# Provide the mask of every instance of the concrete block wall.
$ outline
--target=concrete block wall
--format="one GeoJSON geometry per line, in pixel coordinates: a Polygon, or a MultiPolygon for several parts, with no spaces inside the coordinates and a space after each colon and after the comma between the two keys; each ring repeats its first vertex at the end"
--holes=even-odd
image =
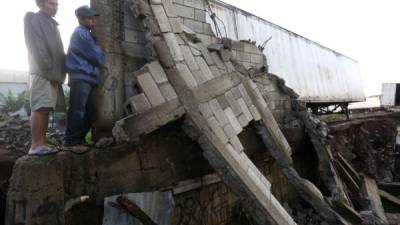
{"type": "Polygon", "coordinates": [[[123,25],[123,42],[122,44],[124,49],[124,53],[128,56],[136,58],[142,58],[147,59],[152,56],[152,47],[151,43],[146,38],[146,32],[140,20],[133,15],[134,14],[129,7],[124,7],[124,11],[123,18],[124,16],[123,25]]]}
{"type": "Polygon", "coordinates": [[[256,45],[248,42],[242,41],[238,42],[234,41],[232,46],[232,50],[233,58],[234,59],[243,64],[247,69],[252,68],[259,68],[267,65],[266,59],[264,54],[258,49],[256,45]]]}
{"type": "Polygon", "coordinates": [[[287,116],[293,113],[292,106],[292,100],[289,94],[284,92],[279,86],[279,79],[274,75],[268,74],[270,75],[259,77],[254,78],[254,82],[256,83],[258,88],[263,96],[267,102],[269,107],[278,123],[283,124],[286,116],[287,116]]]}
{"type": "Polygon", "coordinates": [[[207,4],[204,0],[172,0],[176,8],[176,11],[179,17],[180,22],[184,25],[191,29],[192,31],[196,33],[197,37],[201,39],[205,43],[214,43],[217,41],[211,27],[211,24],[207,23],[206,18],[210,13],[206,11],[208,7],[207,4]]]}

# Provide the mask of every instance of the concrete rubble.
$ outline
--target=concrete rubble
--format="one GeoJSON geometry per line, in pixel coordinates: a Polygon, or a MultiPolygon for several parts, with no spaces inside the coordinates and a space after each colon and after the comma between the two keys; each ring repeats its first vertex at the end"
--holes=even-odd
{"type": "Polygon", "coordinates": [[[139,0],[113,1],[101,0],[94,5],[100,13],[116,19],[109,22],[101,21],[98,36],[108,58],[100,94],[100,119],[94,131],[100,139],[89,153],[77,155],[65,152],[45,158],[23,157],[16,162],[7,195],[5,225],[23,224],[28,225],[127,224],[139,224],[138,219],[145,224],[232,224],[233,207],[240,202],[248,216],[257,224],[344,224],[394,224],[400,210],[385,211],[389,201],[392,209],[398,207],[400,190],[392,187],[397,185],[389,178],[386,183],[376,182],[374,174],[362,173],[362,167],[356,167],[347,156],[332,148],[334,137],[327,124],[308,112],[303,103],[297,100],[298,96],[279,76],[268,73],[267,59],[252,41],[236,41],[215,37],[206,19],[207,1],[172,0],[139,0]],[[90,202],[75,205],[65,212],[66,203],[85,195],[90,196],[90,202]]]}

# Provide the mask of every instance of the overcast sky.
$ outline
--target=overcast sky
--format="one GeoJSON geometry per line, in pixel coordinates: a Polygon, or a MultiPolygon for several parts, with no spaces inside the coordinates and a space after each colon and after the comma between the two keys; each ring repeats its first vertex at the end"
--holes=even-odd
{"type": "MultiPolygon", "coordinates": [[[[355,59],[359,62],[364,84],[366,95],[380,94],[382,82],[400,82],[400,33],[399,29],[400,17],[400,1],[395,0],[271,0],[223,0],[226,2],[236,6],[325,46],[355,59]]],[[[3,10],[0,16],[0,25],[2,32],[0,39],[0,68],[24,70],[28,68],[22,29],[22,20],[26,11],[37,11],[33,0],[11,1],[2,0],[0,6],[3,10]]],[[[60,7],[56,18],[59,23],[65,47],[67,47],[70,35],[77,23],[74,14],[74,9],[81,5],[88,4],[90,0],[59,0],[60,7]]]]}

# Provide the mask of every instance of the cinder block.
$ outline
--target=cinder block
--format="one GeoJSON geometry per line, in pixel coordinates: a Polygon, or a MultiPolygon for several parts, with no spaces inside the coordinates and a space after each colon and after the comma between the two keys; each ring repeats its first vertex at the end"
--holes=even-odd
{"type": "Polygon", "coordinates": [[[176,18],[178,17],[176,12],[175,7],[172,2],[172,0],[162,0],[162,3],[164,7],[166,14],[169,17],[176,18]]]}
{"type": "Polygon", "coordinates": [[[205,23],[207,22],[206,19],[206,12],[205,10],[195,9],[195,17],[194,19],[201,22],[205,23]]]}
{"type": "Polygon", "coordinates": [[[233,41],[232,45],[232,49],[236,50],[237,51],[242,51],[243,53],[244,49],[244,43],[239,41],[233,41]]]}
{"type": "Polygon", "coordinates": [[[220,56],[222,60],[222,61],[227,62],[229,62],[232,57],[232,52],[230,50],[226,49],[221,49],[219,52],[220,56]]]}
{"type": "Polygon", "coordinates": [[[240,143],[240,139],[236,136],[235,136],[229,140],[230,143],[234,149],[238,154],[242,153],[244,150],[244,148],[241,142],[240,143]]]}
{"type": "Polygon", "coordinates": [[[142,34],[138,31],[129,29],[124,29],[124,34],[126,43],[127,42],[131,42],[135,43],[144,44],[146,41],[142,34]]]}
{"type": "Polygon", "coordinates": [[[168,80],[164,70],[161,65],[158,61],[154,61],[151,63],[146,65],[146,67],[150,73],[157,84],[162,84],[160,83],[168,82],[168,80]]]}
{"type": "Polygon", "coordinates": [[[227,107],[224,111],[230,123],[234,129],[235,131],[235,135],[237,135],[242,132],[243,129],[242,128],[239,122],[233,112],[231,108],[227,107]]]}
{"type": "Polygon", "coordinates": [[[232,90],[225,92],[225,97],[227,101],[235,116],[237,116],[242,113],[241,109],[238,103],[234,97],[232,91],[232,90]]]}
{"type": "Polygon", "coordinates": [[[175,4],[176,3],[183,5],[184,4],[184,0],[173,0],[175,4]]]}
{"type": "Polygon", "coordinates": [[[181,23],[179,19],[180,18],[170,18],[169,21],[171,26],[172,32],[177,33],[182,33],[182,28],[181,23]]]}
{"type": "Polygon", "coordinates": [[[182,63],[177,63],[176,66],[179,73],[179,76],[183,79],[186,84],[186,85],[190,90],[198,85],[190,70],[188,68],[186,64],[182,63]]]}
{"type": "Polygon", "coordinates": [[[139,114],[147,111],[151,109],[151,105],[144,93],[141,93],[130,98],[127,102],[126,107],[130,106],[133,114],[139,114]]]}
{"type": "Polygon", "coordinates": [[[158,87],[149,72],[144,74],[140,75],[137,77],[138,83],[141,88],[151,104],[154,107],[162,104],[166,102],[160,91],[158,87]]]}
{"type": "Polygon", "coordinates": [[[211,24],[205,22],[204,24],[203,22],[203,32],[202,32],[203,34],[213,36],[214,34],[214,33],[212,29],[211,24]]]}
{"type": "Polygon", "coordinates": [[[232,63],[229,61],[230,62],[225,62],[225,63],[228,73],[232,73],[232,72],[236,71],[236,70],[232,63]]]}
{"type": "Polygon", "coordinates": [[[205,76],[201,70],[199,69],[200,70],[195,70],[191,71],[195,79],[198,84],[199,85],[200,85],[208,81],[208,78],[206,77],[205,76]]]}
{"type": "Polygon", "coordinates": [[[246,62],[250,63],[251,61],[251,55],[249,53],[243,52],[238,51],[237,53],[237,57],[239,61],[244,62],[246,62]]]}
{"type": "Polygon", "coordinates": [[[259,171],[257,170],[255,170],[250,167],[247,170],[247,174],[250,179],[254,182],[254,185],[258,187],[258,189],[264,190],[262,192],[262,193],[266,193],[268,191],[268,187],[265,186],[263,182],[262,184],[259,174],[259,171]]]}
{"type": "Polygon", "coordinates": [[[239,98],[237,101],[240,106],[243,113],[246,117],[248,121],[251,121],[253,118],[250,111],[249,110],[244,100],[242,99],[244,98],[239,98]]]}
{"type": "Polygon", "coordinates": [[[213,113],[210,106],[209,106],[208,102],[204,103],[203,103],[199,105],[199,109],[202,115],[206,118],[208,118],[212,116],[213,114],[213,113]]]}
{"type": "Polygon", "coordinates": [[[232,125],[229,123],[227,124],[223,127],[223,129],[225,133],[228,138],[229,139],[234,138],[232,137],[236,136],[236,132],[232,125]]]}
{"type": "Polygon", "coordinates": [[[195,20],[194,19],[184,18],[184,25],[192,29],[194,32],[199,33],[203,33],[203,23],[195,20]]]}
{"type": "Polygon", "coordinates": [[[214,65],[215,65],[215,62],[209,51],[206,47],[201,44],[199,44],[200,50],[206,62],[209,66],[214,65]]]}
{"type": "Polygon", "coordinates": [[[184,0],[184,5],[199,9],[204,10],[205,10],[205,6],[203,1],[201,0],[184,0]]]}
{"type": "Polygon", "coordinates": [[[203,54],[200,52],[201,51],[197,49],[197,48],[190,46],[191,51],[194,56],[200,56],[203,54]]]}
{"type": "Polygon", "coordinates": [[[207,79],[208,80],[214,79],[214,77],[207,64],[203,58],[201,57],[195,57],[196,61],[200,68],[200,69],[204,75],[207,79]]]}
{"type": "Polygon", "coordinates": [[[191,71],[198,70],[200,70],[200,68],[195,59],[190,49],[187,45],[181,45],[181,50],[183,54],[185,60],[188,67],[191,71]]]}
{"type": "Polygon", "coordinates": [[[179,16],[180,17],[194,19],[195,17],[195,12],[194,8],[189,7],[187,6],[176,4],[175,7],[176,7],[176,11],[179,16]]]}
{"type": "Polygon", "coordinates": [[[218,68],[216,67],[218,66],[212,65],[214,66],[209,66],[210,71],[212,72],[213,76],[217,78],[217,77],[221,77],[222,75],[218,68]]]}
{"type": "Polygon", "coordinates": [[[260,52],[256,45],[248,43],[244,43],[244,52],[254,54],[259,54],[260,52]]]}
{"type": "Polygon", "coordinates": [[[223,110],[224,110],[229,107],[229,102],[228,104],[227,100],[224,95],[221,95],[217,97],[218,102],[223,110]]]}
{"type": "Polygon", "coordinates": [[[262,119],[260,114],[257,109],[254,105],[253,105],[249,107],[249,109],[255,121],[258,121],[262,119]]]}
{"type": "Polygon", "coordinates": [[[217,99],[214,99],[210,101],[209,104],[213,113],[217,119],[221,127],[222,127],[229,123],[229,122],[224,112],[218,102],[217,99]]]}
{"type": "Polygon", "coordinates": [[[217,52],[211,52],[210,54],[213,60],[216,64],[218,68],[226,71],[226,69],[225,65],[221,59],[217,52]]]}
{"type": "Polygon", "coordinates": [[[241,113],[238,117],[238,120],[242,128],[246,127],[249,123],[249,121],[246,116],[242,113],[242,115],[241,113]]]}
{"type": "Polygon", "coordinates": [[[169,49],[175,62],[179,62],[184,60],[184,58],[179,45],[177,41],[176,35],[172,33],[164,33],[163,35],[165,42],[166,42],[169,49]]]}
{"type": "Polygon", "coordinates": [[[252,102],[252,101],[247,92],[244,86],[242,85],[244,84],[240,84],[239,86],[238,84],[238,87],[242,97],[244,100],[247,106],[249,107],[254,104],[252,102]]]}
{"type": "Polygon", "coordinates": [[[255,54],[251,54],[251,62],[257,64],[262,64],[263,62],[263,55],[255,54]]]}
{"type": "Polygon", "coordinates": [[[151,5],[153,12],[158,23],[160,27],[162,33],[171,32],[172,30],[167,16],[162,5],[151,5]]]}
{"type": "Polygon", "coordinates": [[[186,45],[185,41],[183,39],[181,34],[177,35],[176,34],[176,38],[179,45],[186,45]]]}
{"type": "Polygon", "coordinates": [[[219,123],[216,118],[212,116],[213,117],[211,117],[207,119],[208,123],[209,126],[216,136],[221,142],[225,144],[228,143],[229,140],[222,128],[219,125],[219,123]]]}
{"type": "Polygon", "coordinates": [[[160,85],[160,90],[162,94],[166,100],[166,101],[170,101],[175,99],[178,98],[178,97],[174,89],[169,82],[167,82],[160,85]]]}
{"type": "Polygon", "coordinates": [[[237,87],[233,87],[231,90],[233,96],[236,100],[240,98],[241,98],[241,94],[238,87],[236,86],[237,87]]]}

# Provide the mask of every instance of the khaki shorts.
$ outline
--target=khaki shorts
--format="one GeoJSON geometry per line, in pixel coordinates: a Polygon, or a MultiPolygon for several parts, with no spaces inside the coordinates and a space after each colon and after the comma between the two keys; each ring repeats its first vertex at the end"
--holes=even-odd
{"type": "Polygon", "coordinates": [[[65,112],[65,100],[62,85],[54,82],[50,82],[50,81],[40,76],[36,75],[32,75],[32,79],[30,95],[30,102],[32,111],[46,110],[60,112],[65,112]]]}

